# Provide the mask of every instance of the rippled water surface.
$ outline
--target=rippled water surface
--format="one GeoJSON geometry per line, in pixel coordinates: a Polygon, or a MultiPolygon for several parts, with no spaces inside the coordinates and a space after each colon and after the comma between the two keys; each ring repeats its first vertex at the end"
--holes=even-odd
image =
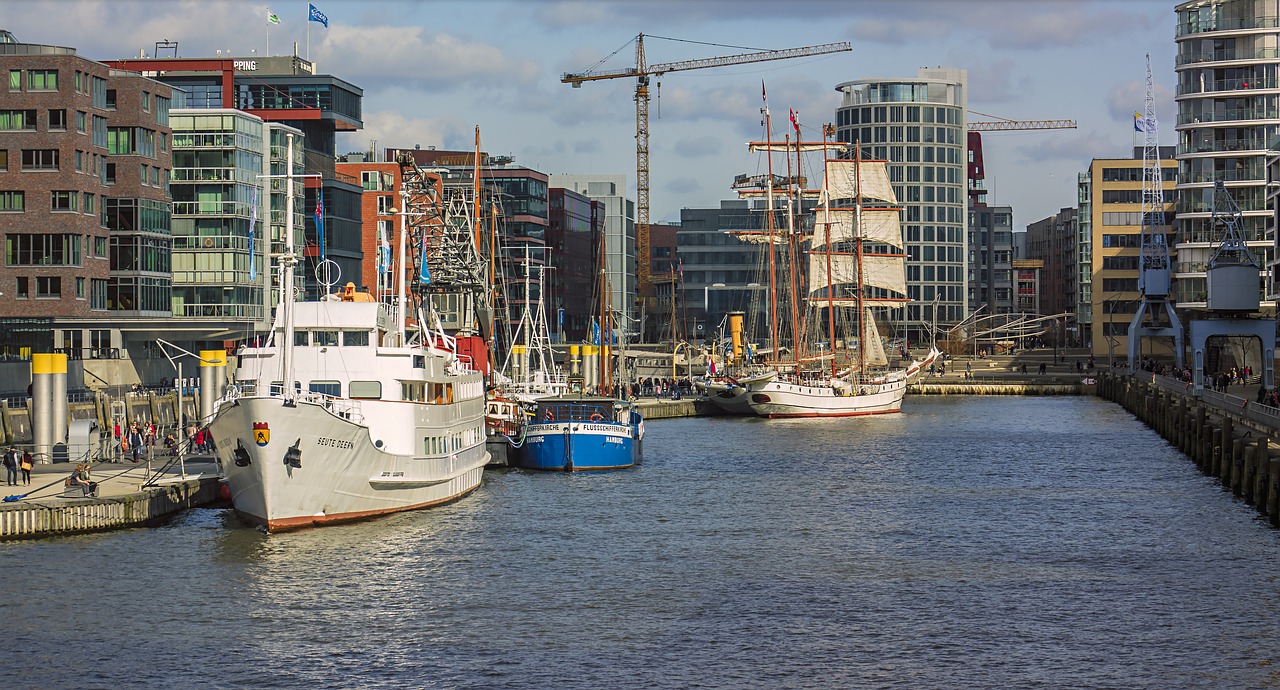
{"type": "Polygon", "coordinates": [[[351,525],[270,536],[241,525],[224,510],[194,510],[163,527],[0,545],[0,619],[8,653],[0,655],[0,675],[18,687],[509,688],[726,687],[1007,687],[1152,688],[1280,687],[1280,565],[1278,533],[1119,407],[1089,398],[908,399],[904,415],[842,421],[698,419],[649,422],[643,467],[603,475],[490,472],[478,492],[451,506],[351,525]]]}

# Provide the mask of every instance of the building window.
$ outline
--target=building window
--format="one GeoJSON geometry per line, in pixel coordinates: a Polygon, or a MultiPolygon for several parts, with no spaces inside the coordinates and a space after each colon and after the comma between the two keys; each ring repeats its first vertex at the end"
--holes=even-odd
{"type": "Polygon", "coordinates": [[[110,110],[117,110],[117,91],[114,89],[107,89],[105,96],[105,109],[110,110]]]}
{"type": "Polygon", "coordinates": [[[148,91],[143,91],[141,97],[141,105],[143,112],[151,112],[151,95],[148,91]]]}
{"type": "MultiPolygon", "coordinates": [[[[108,255],[108,238],[102,237],[93,237],[93,256],[97,258],[106,258],[108,255]]],[[[105,291],[104,293],[104,300],[105,298],[105,291]]]]}
{"type": "Polygon", "coordinates": [[[59,170],[59,149],[24,149],[22,152],[22,171],[49,170],[59,170]]]}
{"type": "Polygon", "coordinates": [[[77,125],[76,123],[77,132],[82,133],[87,133],[87,113],[83,111],[77,111],[77,125]]]}
{"type": "Polygon", "coordinates": [[[17,299],[27,299],[29,296],[29,285],[27,277],[16,277],[16,287],[15,291],[17,299]]]}
{"type": "Polygon", "coordinates": [[[81,266],[81,236],[74,234],[44,233],[38,234],[15,234],[6,235],[5,260],[7,266],[81,266]]]}
{"type": "Polygon", "coordinates": [[[84,172],[84,152],[76,149],[75,154],[75,158],[74,167],[76,172],[84,172]]]}
{"type": "Polygon", "coordinates": [[[15,212],[21,212],[25,210],[24,195],[24,191],[0,191],[0,211],[15,212]]]}
{"type": "Polygon", "coordinates": [[[56,212],[78,212],[78,192],[74,191],[60,191],[56,190],[51,192],[51,211],[56,212]]]}
{"type": "Polygon", "coordinates": [[[381,191],[380,186],[381,177],[377,171],[361,171],[362,189],[366,191],[381,191]]]}
{"type": "Polygon", "coordinates": [[[103,184],[116,184],[116,164],[112,162],[108,162],[103,167],[103,184]]]}
{"type": "Polygon", "coordinates": [[[54,91],[58,90],[58,70],[41,70],[31,69],[27,71],[27,89],[31,91],[54,91]]]}
{"type": "Polygon", "coordinates": [[[36,279],[36,298],[56,299],[61,297],[61,278],[58,276],[38,276],[36,279]]]}
{"type": "Polygon", "coordinates": [[[91,279],[90,284],[90,308],[94,310],[107,310],[107,305],[108,280],[104,279],[91,279]]]}
{"type": "Polygon", "coordinates": [[[83,196],[83,212],[86,214],[95,214],[95,195],[91,193],[85,193],[83,196]]]}
{"type": "Polygon", "coordinates": [[[0,130],[19,131],[36,131],[36,125],[35,110],[0,110],[0,130]]]}
{"type": "Polygon", "coordinates": [[[9,91],[21,91],[21,70],[10,70],[9,75],[9,91]]]}
{"type": "Polygon", "coordinates": [[[7,172],[8,168],[8,149],[0,149],[0,172],[7,172]]]}
{"type": "Polygon", "coordinates": [[[393,199],[395,198],[391,196],[378,196],[378,215],[389,215],[393,213],[392,208],[394,208],[393,199]]]}
{"type": "Polygon", "coordinates": [[[86,289],[85,278],[81,277],[76,277],[76,299],[84,299],[86,296],[86,289]]]}
{"type": "Polygon", "coordinates": [[[49,122],[48,127],[50,131],[65,131],[67,127],[66,116],[66,109],[51,109],[49,112],[49,122]]]}

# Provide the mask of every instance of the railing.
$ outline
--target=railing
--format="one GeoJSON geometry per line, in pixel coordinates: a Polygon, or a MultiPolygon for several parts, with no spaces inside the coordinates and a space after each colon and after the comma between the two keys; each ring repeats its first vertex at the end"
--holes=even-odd
{"type": "Polygon", "coordinates": [[[1214,62],[1240,60],[1257,60],[1274,59],[1280,56],[1280,50],[1273,48],[1260,48],[1253,50],[1222,50],[1191,52],[1179,54],[1176,59],[1176,66],[1206,62],[1214,62]]]}
{"type": "Polygon", "coordinates": [[[1216,80],[1179,85],[1177,89],[1177,95],[1183,95],[1199,93],[1205,93],[1267,89],[1274,89],[1278,86],[1276,78],[1264,79],[1253,79],[1243,78],[1241,79],[1232,79],[1216,80]]]}
{"type": "Polygon", "coordinates": [[[1215,111],[1183,113],[1178,115],[1177,124],[1181,125],[1200,123],[1253,120],[1273,120],[1280,116],[1280,110],[1273,108],[1249,108],[1245,109],[1236,109],[1220,112],[1215,111]]]}
{"type": "Polygon", "coordinates": [[[1223,31],[1235,31],[1260,28],[1275,28],[1280,25],[1280,20],[1276,17],[1251,17],[1230,19],[1225,18],[1211,19],[1181,21],[1177,26],[1177,35],[1181,36],[1201,33],[1223,31]]]}
{"type": "MultiPolygon", "coordinates": [[[[1280,429],[1280,408],[1252,401],[1246,398],[1218,391],[1205,387],[1199,396],[1200,401],[1225,411],[1241,415],[1251,420],[1280,429]]],[[[1155,374],[1151,372],[1140,372],[1135,376],[1144,381],[1149,375],[1151,382],[1166,390],[1193,398],[1193,383],[1173,377],[1155,374]]]]}

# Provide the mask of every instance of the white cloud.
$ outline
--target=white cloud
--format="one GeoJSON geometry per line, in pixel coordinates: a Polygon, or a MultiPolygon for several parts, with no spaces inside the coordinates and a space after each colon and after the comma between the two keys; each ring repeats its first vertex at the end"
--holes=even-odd
{"type": "Polygon", "coordinates": [[[489,88],[532,81],[538,73],[538,65],[527,60],[510,58],[497,46],[463,39],[449,34],[430,33],[422,26],[353,26],[334,23],[326,32],[315,53],[316,60],[346,80],[366,88],[386,84],[412,85],[422,88],[442,90],[465,86],[489,88]]]}
{"type": "Polygon", "coordinates": [[[704,189],[697,178],[687,177],[678,177],[670,180],[663,185],[663,190],[669,193],[684,195],[700,192],[704,189]]]}

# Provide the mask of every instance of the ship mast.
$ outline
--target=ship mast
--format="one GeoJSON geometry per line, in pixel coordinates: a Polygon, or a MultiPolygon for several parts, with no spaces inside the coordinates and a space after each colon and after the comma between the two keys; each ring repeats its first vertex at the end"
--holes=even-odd
{"type": "MultiPolygon", "coordinates": [[[[796,206],[799,202],[800,196],[796,176],[800,173],[791,169],[791,160],[788,153],[787,159],[788,177],[788,216],[787,227],[788,267],[790,275],[790,293],[794,355],[797,375],[799,371],[799,365],[804,353],[802,338],[802,323],[798,301],[799,283],[797,262],[798,250],[796,223],[796,206]]],[[[796,134],[797,169],[801,150],[799,127],[793,115],[792,120],[796,134]]],[[[788,151],[790,147],[790,134],[788,134],[786,143],[788,151]]]]}
{"type": "Polygon", "coordinates": [[[833,379],[837,372],[835,345],[835,332],[832,270],[830,224],[830,210],[831,200],[829,194],[829,184],[826,160],[828,156],[827,150],[829,130],[828,126],[823,126],[823,192],[825,197],[824,212],[824,249],[827,272],[827,292],[828,340],[832,354],[831,365],[831,372],[833,379]]]}
{"type": "Polygon", "coordinates": [[[866,367],[867,327],[864,321],[867,317],[863,304],[864,295],[862,254],[863,250],[862,200],[861,191],[861,148],[860,143],[856,138],[853,143],[855,150],[855,200],[854,238],[856,261],[856,290],[857,310],[859,367],[857,376],[860,382],[866,367]]]}
{"type": "Polygon", "coordinates": [[[771,357],[774,364],[780,363],[780,348],[778,328],[777,270],[776,219],[773,194],[771,120],[764,89],[763,81],[762,88],[764,123],[766,139],[766,158],[767,164],[766,195],[767,202],[766,229],[768,234],[769,266],[769,288],[770,326],[773,352],[771,357]]]}
{"type": "Polygon", "coordinates": [[[284,341],[281,345],[284,388],[282,394],[286,400],[294,400],[293,369],[294,325],[294,267],[297,261],[297,256],[294,244],[294,192],[293,188],[294,172],[294,159],[293,134],[289,132],[286,136],[286,213],[285,253],[280,257],[281,273],[281,284],[280,307],[283,311],[284,341]]]}

